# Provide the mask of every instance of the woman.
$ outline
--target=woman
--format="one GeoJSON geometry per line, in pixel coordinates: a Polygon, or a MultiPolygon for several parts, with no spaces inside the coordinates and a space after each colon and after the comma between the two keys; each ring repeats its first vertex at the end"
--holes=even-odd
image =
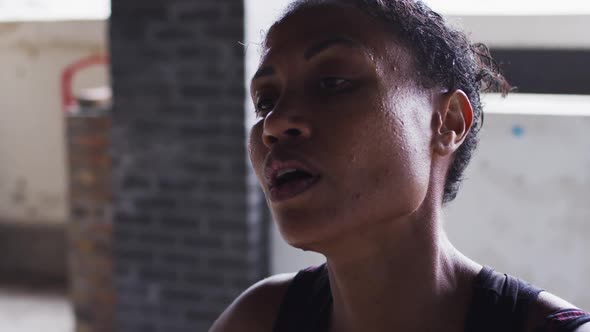
{"type": "Polygon", "coordinates": [[[327,257],[327,264],[301,271],[295,275],[277,275],[259,282],[239,297],[216,322],[211,331],[332,331],[533,331],[537,329],[563,331],[590,331],[590,317],[564,300],[509,276],[500,274],[469,259],[454,248],[443,232],[442,205],[454,199],[464,169],[476,144],[478,131],[483,119],[479,93],[483,89],[507,92],[509,87],[498,72],[485,47],[470,45],[465,36],[449,27],[440,16],[421,3],[408,0],[310,0],[295,2],[283,17],[271,27],[266,38],[260,68],[252,80],[251,93],[258,117],[249,137],[250,158],[282,236],[292,246],[321,253],[327,257]]]}

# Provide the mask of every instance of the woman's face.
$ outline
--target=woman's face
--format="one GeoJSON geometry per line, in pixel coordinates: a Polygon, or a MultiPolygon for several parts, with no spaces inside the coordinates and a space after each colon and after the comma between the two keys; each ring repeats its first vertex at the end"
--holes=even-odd
{"type": "Polygon", "coordinates": [[[284,238],[293,246],[314,250],[321,247],[316,245],[382,222],[390,222],[416,212],[422,204],[430,185],[432,152],[431,146],[433,109],[430,94],[417,86],[411,78],[415,71],[411,54],[391,37],[382,26],[369,16],[356,9],[347,7],[311,8],[288,18],[269,33],[259,69],[251,83],[251,96],[259,116],[249,135],[249,155],[275,220],[284,238]]]}

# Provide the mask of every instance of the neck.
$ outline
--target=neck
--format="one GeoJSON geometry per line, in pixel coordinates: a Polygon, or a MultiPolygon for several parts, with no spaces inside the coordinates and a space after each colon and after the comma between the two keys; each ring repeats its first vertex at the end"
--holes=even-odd
{"type": "Polygon", "coordinates": [[[329,248],[325,252],[333,298],[332,319],[332,331],[441,331],[441,325],[457,331],[462,330],[466,313],[471,297],[471,288],[472,280],[481,267],[460,254],[450,243],[441,228],[442,220],[439,220],[439,213],[430,213],[419,217],[409,217],[403,220],[379,223],[370,229],[350,235],[345,241],[339,240],[337,245],[329,248]]]}

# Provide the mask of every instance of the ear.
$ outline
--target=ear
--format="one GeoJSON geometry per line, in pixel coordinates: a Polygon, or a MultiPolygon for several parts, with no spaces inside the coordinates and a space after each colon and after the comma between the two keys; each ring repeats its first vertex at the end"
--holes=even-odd
{"type": "Polygon", "coordinates": [[[433,138],[433,146],[435,153],[443,156],[450,155],[456,151],[463,142],[471,127],[473,122],[473,109],[467,95],[461,90],[455,90],[443,94],[440,99],[439,106],[434,115],[433,124],[434,133],[433,138]]]}

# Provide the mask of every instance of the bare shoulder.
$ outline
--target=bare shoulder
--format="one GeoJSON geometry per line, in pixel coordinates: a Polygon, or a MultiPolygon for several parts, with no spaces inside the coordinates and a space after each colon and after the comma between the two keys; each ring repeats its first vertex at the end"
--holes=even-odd
{"type": "Polygon", "coordinates": [[[260,281],[249,288],[236,299],[221,315],[212,326],[209,332],[232,332],[236,331],[245,332],[253,331],[260,332],[271,332],[275,319],[278,314],[280,304],[295,274],[295,273],[272,276],[260,281]]]}
{"type": "MultiPolygon", "coordinates": [[[[568,301],[567,301],[549,292],[543,291],[539,295],[537,300],[531,308],[526,331],[533,331],[538,327],[543,325],[547,316],[561,309],[580,309],[568,301]]],[[[590,324],[587,323],[576,329],[575,332],[590,332],[590,324]]]]}

